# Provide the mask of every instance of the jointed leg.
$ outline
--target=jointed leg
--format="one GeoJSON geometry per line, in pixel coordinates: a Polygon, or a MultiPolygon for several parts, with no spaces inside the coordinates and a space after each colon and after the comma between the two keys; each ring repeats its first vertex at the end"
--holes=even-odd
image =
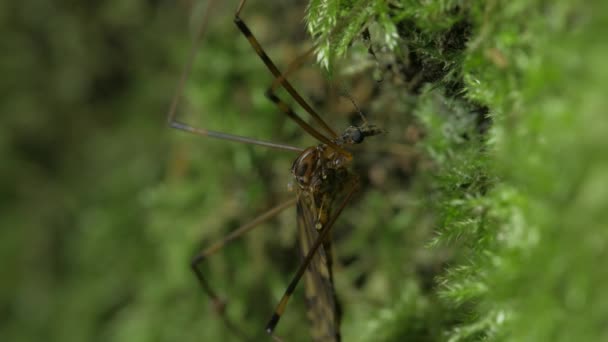
{"type": "MultiPolygon", "coordinates": [[[[315,50],[314,46],[307,50],[302,54],[296,57],[288,66],[286,71],[273,81],[271,87],[267,90],[267,94],[274,94],[275,91],[288,76],[299,69],[315,50]]],[[[367,121],[363,113],[355,101],[349,93],[345,90],[339,94],[345,97],[350,100],[353,105],[360,116],[363,122],[363,124],[367,125],[367,121]]],[[[376,58],[375,55],[370,45],[369,50],[373,57],[376,58]]]]}
{"type": "MultiPolygon", "coordinates": [[[[235,23],[247,38],[264,63],[277,79],[281,79],[281,73],[274,63],[270,59],[266,54],[241,18],[240,19],[240,14],[247,0],[241,0],[235,14],[235,23]]],[[[320,124],[327,133],[333,138],[337,137],[337,135],[322,119],[314,110],[298,93],[288,81],[284,77],[280,82],[283,86],[290,94],[313,118],[316,122],[320,124]]]]}
{"type": "Polygon", "coordinates": [[[217,294],[210,285],[207,279],[203,274],[199,267],[209,256],[217,252],[227,244],[247,233],[260,224],[277,215],[284,210],[292,206],[297,202],[295,198],[277,206],[257,217],[248,223],[236,229],[222,239],[196,255],[191,262],[191,267],[204,291],[211,299],[214,309],[222,318],[231,331],[243,338],[247,338],[245,334],[237,328],[235,324],[225,315],[225,303],[217,294]]]}
{"type": "Polygon", "coordinates": [[[287,77],[294,72],[299,69],[310,56],[314,51],[315,47],[313,46],[307,50],[302,54],[296,57],[288,66],[286,71],[278,77],[276,77],[271,86],[267,92],[274,93],[281,84],[286,81],[287,77]]]}
{"type": "MultiPolygon", "coordinates": [[[[297,92],[268,56],[252,33],[244,22],[240,17],[240,13],[246,1],[242,0],[239,5],[235,14],[234,22],[250,43],[253,48],[276,79],[288,92],[313,118],[325,131],[329,133],[332,138],[336,138],[337,135],[306,102],[297,92]]],[[[350,156],[350,153],[338,146],[329,139],[317,131],[300,118],[292,109],[275,95],[272,91],[268,91],[266,95],[271,100],[286,114],[308,133],[320,141],[330,146],[334,149],[347,156],[350,156]]]]}
{"type": "Polygon", "coordinates": [[[266,326],[266,331],[270,334],[272,334],[280,318],[284,311],[292,293],[293,293],[299,281],[303,275],[318,249],[321,244],[325,241],[337,219],[358,188],[358,183],[356,181],[336,211],[335,214],[320,233],[296,272],[275,310],[275,312],[266,326]]]}
{"type": "Polygon", "coordinates": [[[274,143],[246,137],[223,133],[202,128],[196,128],[177,120],[177,108],[194,61],[200,46],[200,44],[205,33],[211,10],[217,1],[209,1],[205,9],[205,13],[201,24],[195,36],[191,52],[186,65],[179,80],[177,88],[170,107],[167,120],[170,127],[198,135],[208,137],[233,141],[238,142],[263,146],[278,149],[299,152],[303,151],[303,149],[285,144],[274,143]]]}

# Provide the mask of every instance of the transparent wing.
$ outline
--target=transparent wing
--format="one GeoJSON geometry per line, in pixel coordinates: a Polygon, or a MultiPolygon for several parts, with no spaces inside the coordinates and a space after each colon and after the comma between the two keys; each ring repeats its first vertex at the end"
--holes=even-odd
{"type": "MultiPolygon", "coordinates": [[[[304,275],[305,293],[308,310],[307,314],[312,326],[312,340],[316,342],[323,342],[340,341],[340,310],[333,284],[331,248],[331,241],[326,241],[318,250],[304,275]]],[[[310,208],[310,203],[306,193],[301,193],[298,199],[297,206],[298,234],[302,259],[306,255],[319,234],[314,227],[314,216],[310,208]]]]}

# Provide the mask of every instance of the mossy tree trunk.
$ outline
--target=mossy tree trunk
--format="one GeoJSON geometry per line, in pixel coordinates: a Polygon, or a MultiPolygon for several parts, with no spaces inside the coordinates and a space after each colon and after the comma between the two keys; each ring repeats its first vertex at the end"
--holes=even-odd
{"type": "MultiPolygon", "coordinates": [[[[336,287],[344,309],[344,341],[438,341],[499,340],[522,341],[595,341],[608,340],[605,260],[608,253],[608,179],[606,99],[608,46],[605,41],[608,7],[600,2],[551,1],[433,1],[364,0],[250,1],[242,16],[281,69],[315,40],[317,60],[293,75],[293,83],[337,130],[360,120],[357,110],[343,94],[349,94],[370,121],[388,130],[355,151],[354,170],[361,175],[363,189],[335,226],[336,287]]],[[[85,3],[29,1],[1,3],[4,50],[0,65],[6,86],[0,108],[0,191],[0,270],[0,329],[3,340],[18,341],[222,341],[234,338],[209,308],[187,264],[198,249],[290,195],[284,193],[294,155],[198,138],[171,131],[163,124],[174,86],[191,44],[188,32],[200,22],[200,3],[124,2],[85,3]]],[[[183,119],[208,128],[303,146],[315,144],[262,95],[273,78],[231,21],[235,4],[220,1],[184,95],[183,119]]],[[[294,211],[268,222],[209,261],[207,268],[222,295],[229,296],[228,314],[259,340],[266,338],[263,327],[297,264],[294,211]]],[[[279,327],[278,334],[307,342],[306,308],[299,289],[279,327]]]]}
{"type": "MultiPolygon", "coordinates": [[[[372,331],[384,340],[411,340],[423,330],[430,339],[465,340],[602,340],[608,338],[605,322],[608,306],[602,294],[608,278],[600,266],[608,250],[607,216],[603,208],[608,202],[606,158],[608,125],[605,113],[605,81],[608,70],[603,61],[608,52],[600,37],[605,33],[606,7],[598,2],[584,5],[568,0],[548,3],[537,1],[448,1],[426,2],[398,1],[312,1],[308,22],[319,43],[319,64],[331,68],[344,59],[352,59],[353,49],[350,43],[366,24],[372,32],[372,39],[361,44],[375,49],[387,83],[397,78],[404,82],[390,84],[401,92],[403,115],[412,114],[424,135],[415,145],[432,166],[418,168],[414,176],[418,185],[410,188],[425,204],[423,211],[430,210],[435,234],[427,248],[433,253],[448,253],[428,292],[421,292],[422,279],[417,279],[418,291],[404,283],[402,302],[377,312],[372,331]]],[[[394,262],[409,263],[396,256],[394,262]]]]}

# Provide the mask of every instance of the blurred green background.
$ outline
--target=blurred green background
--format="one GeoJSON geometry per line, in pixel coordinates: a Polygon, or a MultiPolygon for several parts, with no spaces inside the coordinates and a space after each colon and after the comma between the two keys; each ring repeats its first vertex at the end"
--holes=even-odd
{"type": "MultiPolygon", "coordinates": [[[[283,68],[311,44],[304,19],[314,22],[317,44],[336,51],[330,75],[312,61],[293,77],[294,84],[338,131],[359,120],[355,108],[340,93],[349,92],[371,121],[389,131],[355,149],[354,169],[362,178],[363,188],[336,225],[336,288],[344,308],[343,333],[344,341],[599,341],[608,340],[608,275],[602,266],[608,254],[607,214],[608,190],[606,95],[607,84],[606,5],[596,0],[582,6],[574,1],[361,1],[250,1],[242,15],[271,57],[283,68]],[[361,27],[370,27],[371,40],[361,39],[361,27]],[[377,57],[366,52],[371,45],[377,57]]],[[[288,197],[292,153],[197,137],[166,127],[166,114],[206,1],[123,1],[89,2],[28,0],[0,3],[1,81],[0,152],[0,338],[4,341],[234,341],[234,337],[214,314],[189,268],[190,259],[203,247],[288,197]]],[[[262,95],[273,78],[231,21],[237,3],[219,1],[183,96],[179,118],[196,126],[304,147],[315,144],[262,95]]],[[[298,264],[294,211],[287,211],[214,256],[205,267],[219,293],[228,298],[228,315],[256,340],[268,340],[263,329],[298,264]]],[[[288,341],[309,341],[303,293],[299,287],[276,332],[288,341]]]]}

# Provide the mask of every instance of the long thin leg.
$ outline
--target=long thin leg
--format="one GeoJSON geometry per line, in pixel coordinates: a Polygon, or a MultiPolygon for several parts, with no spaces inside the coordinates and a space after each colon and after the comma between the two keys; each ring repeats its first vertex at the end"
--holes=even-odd
{"type": "Polygon", "coordinates": [[[217,295],[216,291],[212,288],[207,279],[203,274],[199,267],[208,257],[221,249],[227,244],[242,236],[260,224],[270,219],[286,209],[293,206],[296,202],[296,198],[293,198],[273,208],[233,231],[223,238],[197,254],[191,262],[191,267],[204,291],[210,298],[214,308],[224,321],[230,330],[242,338],[246,339],[246,335],[225,315],[225,309],[226,303],[217,295]]]}
{"type": "Polygon", "coordinates": [[[335,214],[320,233],[308,252],[288,286],[284,294],[276,308],[274,313],[266,327],[266,331],[270,334],[272,334],[279,320],[285,309],[287,304],[299,281],[303,275],[319,247],[325,240],[328,236],[335,222],[358,188],[358,180],[349,191],[335,214]]]}
{"type": "Polygon", "coordinates": [[[286,71],[274,80],[271,86],[268,91],[274,93],[278,87],[282,84],[282,82],[286,81],[287,77],[294,72],[299,69],[315,50],[314,46],[307,50],[302,54],[296,57],[288,66],[286,71]]]}
{"type": "Polygon", "coordinates": [[[180,101],[187,80],[190,73],[204,35],[206,31],[207,25],[211,11],[217,1],[209,1],[205,9],[205,13],[201,24],[195,36],[190,54],[186,65],[180,77],[168,114],[168,123],[170,127],[198,135],[208,137],[250,144],[258,145],[278,149],[299,152],[303,151],[303,149],[285,144],[275,143],[246,137],[223,133],[202,128],[196,128],[177,120],[177,108],[180,101]]]}
{"type": "MultiPolygon", "coordinates": [[[[240,17],[240,13],[246,1],[247,0],[241,0],[239,6],[236,11],[234,21],[238,28],[246,37],[255,51],[278,81],[288,92],[334,139],[338,136],[304,100],[287,80],[265,52],[251,31],[240,17]]],[[[277,105],[279,109],[285,113],[309,134],[344,155],[350,157],[351,154],[314,129],[304,121],[285,103],[271,91],[267,91],[266,96],[277,105]]]]}
{"type": "MultiPolygon", "coordinates": [[[[284,80],[291,74],[299,69],[315,50],[315,45],[307,50],[302,54],[296,57],[288,66],[286,71],[273,81],[272,85],[267,91],[267,97],[269,93],[274,93],[284,80]]],[[[348,92],[344,91],[341,95],[347,97],[351,102],[359,114],[364,124],[367,125],[367,121],[363,113],[355,101],[352,97],[348,92]]],[[[369,50],[373,57],[377,58],[370,45],[369,50]]],[[[369,31],[367,34],[369,35],[369,31]]]]}
{"type": "MultiPolygon", "coordinates": [[[[284,112],[304,128],[307,132],[324,142],[326,142],[315,135],[319,132],[311,132],[306,129],[308,128],[301,125],[308,125],[298,117],[289,106],[284,103],[275,93],[276,89],[284,82],[287,82],[287,76],[299,69],[314,50],[314,45],[304,53],[291,62],[288,66],[286,71],[278,76],[267,90],[265,96],[272,101],[284,112]]],[[[327,145],[329,145],[346,155],[350,155],[350,153],[332,143],[327,145]]],[[[265,54],[263,49],[261,53],[265,54]]]]}
{"type": "MultiPolygon", "coordinates": [[[[304,62],[314,50],[313,46],[303,54],[299,56],[289,64],[286,71],[275,78],[273,82],[266,92],[266,97],[278,105],[281,110],[288,113],[289,116],[295,115],[292,110],[282,102],[275,93],[278,87],[282,85],[285,81],[289,85],[287,78],[290,74],[294,72],[302,66],[304,62]]],[[[258,53],[264,61],[268,60],[271,61],[260,46],[260,52],[258,53]]],[[[302,120],[299,117],[293,118],[297,122],[302,120]]],[[[314,136],[316,132],[308,132],[314,136]]],[[[255,38],[251,35],[251,39],[255,40],[255,38]]],[[[255,49],[259,44],[254,46],[255,49]]],[[[244,32],[248,38],[247,33],[244,32]]],[[[246,31],[250,34],[252,34],[248,31],[246,31]]]]}
{"type": "Polygon", "coordinates": [[[338,135],[330,127],[299,94],[287,80],[281,77],[281,72],[263,50],[257,40],[252,34],[240,17],[240,14],[247,0],[241,0],[235,14],[235,23],[250,42],[253,47],[270,71],[272,72],[276,79],[280,79],[280,82],[289,93],[313,118],[332,138],[336,138],[338,135]]]}
{"type": "Polygon", "coordinates": [[[284,102],[273,93],[267,93],[266,96],[277,105],[279,109],[285,113],[299,125],[315,138],[336,150],[346,156],[351,157],[351,153],[345,150],[324,136],[319,133],[311,127],[304,121],[284,102]]]}

